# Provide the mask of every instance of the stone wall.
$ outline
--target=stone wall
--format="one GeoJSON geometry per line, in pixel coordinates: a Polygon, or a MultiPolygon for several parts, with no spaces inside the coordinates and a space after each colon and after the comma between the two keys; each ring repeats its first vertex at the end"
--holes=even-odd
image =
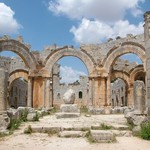
{"type": "Polygon", "coordinates": [[[113,107],[120,106],[127,106],[127,96],[126,91],[127,93],[126,89],[126,85],[125,83],[122,79],[118,79],[112,83],[111,84],[111,104],[113,107]]]}
{"type": "Polygon", "coordinates": [[[25,106],[23,107],[27,106],[27,81],[24,81],[26,80],[20,78],[20,79],[15,80],[12,84],[10,88],[9,95],[9,103],[10,107],[18,108],[20,106],[25,106]]]}

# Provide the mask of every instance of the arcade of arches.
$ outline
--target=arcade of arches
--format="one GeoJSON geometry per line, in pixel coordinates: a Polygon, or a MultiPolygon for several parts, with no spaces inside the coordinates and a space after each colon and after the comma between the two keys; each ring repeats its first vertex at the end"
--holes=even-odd
{"type": "MultiPolygon", "coordinates": [[[[27,82],[27,106],[38,108],[46,107],[47,109],[53,105],[53,96],[52,89],[54,85],[51,86],[53,80],[52,77],[52,72],[54,65],[57,61],[63,57],[68,56],[74,56],[80,59],[86,66],[88,70],[88,94],[85,105],[87,106],[100,107],[106,107],[112,105],[111,90],[111,81],[117,78],[122,79],[126,85],[126,92],[127,102],[123,105],[133,106],[133,84],[135,80],[140,80],[144,81],[146,85],[147,95],[147,106],[150,107],[150,67],[149,63],[150,59],[150,12],[146,12],[144,16],[145,17],[144,34],[134,36],[129,34],[124,38],[118,38],[115,40],[110,40],[106,43],[94,45],[95,44],[87,45],[81,45],[79,49],[76,49],[71,46],[57,47],[56,45],[50,46],[44,50],[40,53],[36,51],[30,51],[30,46],[24,43],[22,37],[17,37],[16,39],[12,39],[7,36],[3,36],[0,40],[0,52],[5,51],[11,51],[15,53],[20,56],[26,66],[10,70],[8,74],[4,69],[0,69],[0,83],[2,83],[0,86],[0,110],[6,110],[6,105],[5,105],[7,97],[8,97],[6,92],[8,88],[6,83],[9,85],[15,80],[19,78],[24,78],[27,82]],[[128,71],[113,69],[116,61],[121,55],[127,54],[128,53],[132,53],[137,55],[141,60],[143,64],[136,66],[132,68],[128,71]]],[[[81,90],[78,97],[82,98],[84,96],[81,90]]]]}

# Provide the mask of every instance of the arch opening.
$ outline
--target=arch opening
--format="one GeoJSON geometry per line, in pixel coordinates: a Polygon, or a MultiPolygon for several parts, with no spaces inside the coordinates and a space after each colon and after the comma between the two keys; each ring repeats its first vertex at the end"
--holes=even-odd
{"type": "Polygon", "coordinates": [[[75,104],[76,102],[79,106],[84,104],[87,103],[88,87],[88,81],[89,83],[88,76],[88,71],[85,65],[79,58],[71,56],[65,56],[57,61],[57,63],[55,63],[52,70],[53,70],[52,77],[52,81],[51,85],[53,90],[52,89],[53,95],[53,104],[55,105],[59,105],[63,103],[63,96],[65,92],[69,89],[72,89],[75,93],[75,104]],[[82,99],[82,103],[78,100],[81,99],[82,99]],[[58,94],[59,92],[59,96],[58,98],[58,94]],[[82,94],[81,92],[82,90],[82,94]]]}

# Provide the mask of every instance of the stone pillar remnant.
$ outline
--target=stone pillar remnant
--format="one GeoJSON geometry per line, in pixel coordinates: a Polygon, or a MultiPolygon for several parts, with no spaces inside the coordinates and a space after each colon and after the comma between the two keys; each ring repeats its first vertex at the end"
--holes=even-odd
{"type": "Polygon", "coordinates": [[[145,98],[146,94],[145,90],[146,92],[144,83],[145,82],[141,81],[138,80],[134,82],[134,107],[135,111],[134,109],[134,114],[140,115],[144,114],[145,108],[145,98]]]}

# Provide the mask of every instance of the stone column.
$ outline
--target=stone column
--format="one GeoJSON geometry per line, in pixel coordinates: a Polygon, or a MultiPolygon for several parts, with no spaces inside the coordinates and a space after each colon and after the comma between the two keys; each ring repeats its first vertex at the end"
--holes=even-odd
{"type": "Polygon", "coordinates": [[[94,81],[93,83],[93,78],[89,77],[89,100],[88,105],[91,106],[93,105],[93,88],[94,84],[93,86],[94,81]]]}
{"type": "Polygon", "coordinates": [[[0,111],[2,112],[6,110],[6,106],[7,94],[7,85],[8,75],[8,71],[7,73],[4,69],[0,68],[0,111]]]}
{"type": "Polygon", "coordinates": [[[108,77],[107,80],[107,104],[110,105],[111,103],[111,86],[110,77],[108,77]]]}
{"type": "Polygon", "coordinates": [[[44,104],[46,108],[50,108],[50,80],[51,79],[47,78],[45,80],[45,89],[44,87],[45,93],[45,103],[44,104]]]}
{"type": "Polygon", "coordinates": [[[146,58],[146,94],[147,100],[148,114],[149,118],[150,116],[150,10],[148,13],[147,11],[144,15],[145,22],[144,29],[144,38],[145,42],[146,58]]]}
{"type": "Polygon", "coordinates": [[[32,77],[29,77],[28,82],[28,96],[27,105],[28,107],[32,107],[33,103],[32,105],[33,101],[33,81],[32,77]]]}

